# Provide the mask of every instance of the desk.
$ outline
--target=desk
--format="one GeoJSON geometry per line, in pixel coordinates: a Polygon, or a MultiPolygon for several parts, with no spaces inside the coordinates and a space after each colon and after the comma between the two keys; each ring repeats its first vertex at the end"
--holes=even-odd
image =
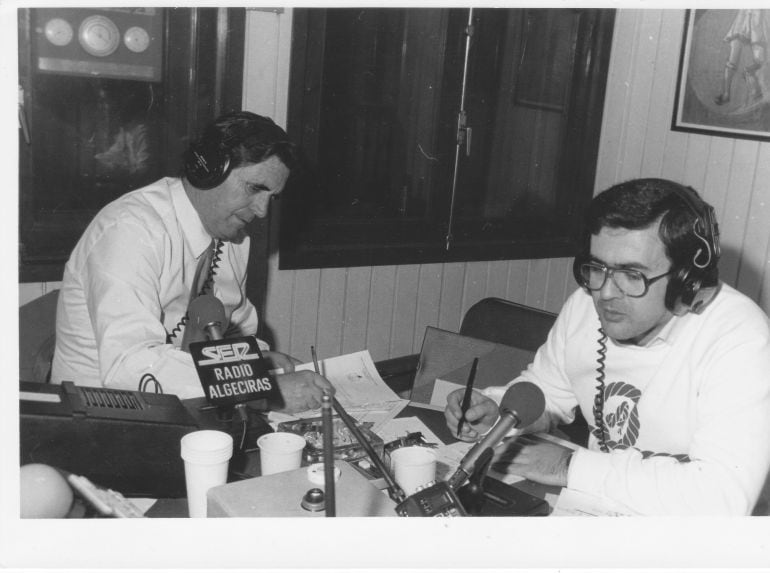
{"type": "MultiPolygon", "coordinates": [[[[396,417],[418,417],[443,443],[449,444],[457,441],[446,426],[443,412],[436,410],[413,405],[409,405],[396,417]]],[[[260,475],[259,458],[258,452],[252,451],[236,457],[231,461],[230,476],[228,482],[247,477],[256,477],[260,475]]],[[[187,502],[185,498],[179,499],[159,499],[146,513],[146,517],[187,517],[187,502]]],[[[198,399],[186,400],[185,404],[201,425],[209,428],[227,430],[227,424],[216,418],[216,412],[210,409],[199,409],[206,404],[205,399],[198,399]]],[[[560,488],[547,486],[526,480],[515,484],[516,488],[543,499],[547,493],[558,493],[560,488]]]]}
{"type": "MultiPolygon", "coordinates": [[[[421,419],[437,437],[445,443],[449,443],[457,441],[451,434],[444,421],[443,412],[411,406],[407,406],[397,417],[405,417],[415,416],[421,419]]],[[[228,431],[229,423],[218,418],[215,410],[206,407],[207,403],[204,397],[182,401],[202,428],[213,429],[228,431]]],[[[250,451],[235,456],[231,461],[228,482],[251,477],[261,476],[259,455],[258,451],[250,451]]],[[[159,499],[146,513],[147,517],[187,517],[187,502],[185,498],[178,499],[159,499]]]]}

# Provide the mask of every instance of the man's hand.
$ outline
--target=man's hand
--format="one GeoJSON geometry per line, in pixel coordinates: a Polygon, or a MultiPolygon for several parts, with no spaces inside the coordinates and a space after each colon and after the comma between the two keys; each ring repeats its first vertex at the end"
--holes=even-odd
{"type": "Polygon", "coordinates": [[[547,442],[535,442],[525,435],[502,443],[497,449],[491,465],[496,471],[517,475],[542,484],[558,486],[567,486],[568,466],[572,451],[558,445],[547,442]]]}
{"type": "MultiPolygon", "coordinates": [[[[475,441],[495,424],[499,416],[499,407],[493,400],[473,390],[471,397],[470,406],[465,416],[465,421],[457,438],[464,441],[475,441]]],[[[459,421],[462,414],[461,403],[465,390],[460,388],[447,396],[447,406],[444,413],[447,425],[454,436],[456,434],[459,421]]]]}
{"type": "Polygon", "coordinates": [[[334,389],[328,380],[322,376],[312,371],[306,370],[277,375],[276,378],[284,403],[272,405],[275,410],[291,414],[308,410],[321,408],[322,397],[325,391],[332,395],[334,394],[334,389]]]}
{"type": "Polygon", "coordinates": [[[285,373],[291,373],[295,371],[295,366],[301,363],[300,361],[284,353],[273,351],[263,351],[262,354],[267,362],[270,369],[277,369],[282,368],[285,373]]]}

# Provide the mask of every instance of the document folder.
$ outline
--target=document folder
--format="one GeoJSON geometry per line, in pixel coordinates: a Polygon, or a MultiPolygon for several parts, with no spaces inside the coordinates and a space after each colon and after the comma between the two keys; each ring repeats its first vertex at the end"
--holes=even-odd
{"type": "Polygon", "coordinates": [[[504,385],[520,374],[531,362],[535,353],[530,351],[471,337],[429,326],[426,330],[421,351],[420,358],[410,398],[413,402],[430,403],[436,379],[464,385],[474,358],[480,358],[473,388],[482,389],[491,386],[504,385]]]}

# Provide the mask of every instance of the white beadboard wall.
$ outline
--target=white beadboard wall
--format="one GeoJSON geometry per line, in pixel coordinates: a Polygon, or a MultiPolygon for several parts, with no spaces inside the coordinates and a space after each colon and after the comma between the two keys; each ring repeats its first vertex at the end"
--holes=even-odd
{"type": "MultiPolygon", "coordinates": [[[[617,12],[595,189],[600,190],[618,181],[641,176],[662,176],[693,185],[716,209],[720,224],[723,251],[722,278],[758,302],[768,312],[770,303],[770,144],[670,131],[684,10],[621,10],[617,12]]],[[[479,299],[492,295],[556,312],[573,288],[570,259],[504,261],[285,271],[278,271],[277,255],[270,258],[266,314],[263,318],[274,332],[276,347],[303,360],[310,360],[309,347],[315,345],[321,357],[368,349],[375,361],[419,351],[426,325],[457,330],[464,312],[479,299]]],[[[244,107],[271,116],[285,126],[292,12],[288,9],[281,12],[254,10],[248,12],[244,107]]],[[[27,302],[59,284],[20,284],[20,303],[27,302]]]]}

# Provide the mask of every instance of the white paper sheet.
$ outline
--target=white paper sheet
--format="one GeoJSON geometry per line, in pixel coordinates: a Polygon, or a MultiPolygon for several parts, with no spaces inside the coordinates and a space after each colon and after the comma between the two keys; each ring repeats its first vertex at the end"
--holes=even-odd
{"type": "Polygon", "coordinates": [[[555,504],[552,504],[553,510],[550,516],[623,516],[638,515],[626,507],[608,500],[579,491],[563,487],[555,504]]]}
{"type": "MultiPolygon", "coordinates": [[[[332,383],[336,392],[335,397],[343,408],[354,418],[361,423],[371,422],[374,433],[384,424],[393,419],[408,404],[408,400],[400,398],[381,378],[368,351],[364,351],[319,360],[319,372],[332,383]]],[[[274,412],[269,413],[269,421],[274,424],[286,421],[316,417],[320,416],[320,408],[290,415],[274,412]]],[[[307,363],[295,367],[295,370],[314,370],[314,363],[307,363]]]]}

